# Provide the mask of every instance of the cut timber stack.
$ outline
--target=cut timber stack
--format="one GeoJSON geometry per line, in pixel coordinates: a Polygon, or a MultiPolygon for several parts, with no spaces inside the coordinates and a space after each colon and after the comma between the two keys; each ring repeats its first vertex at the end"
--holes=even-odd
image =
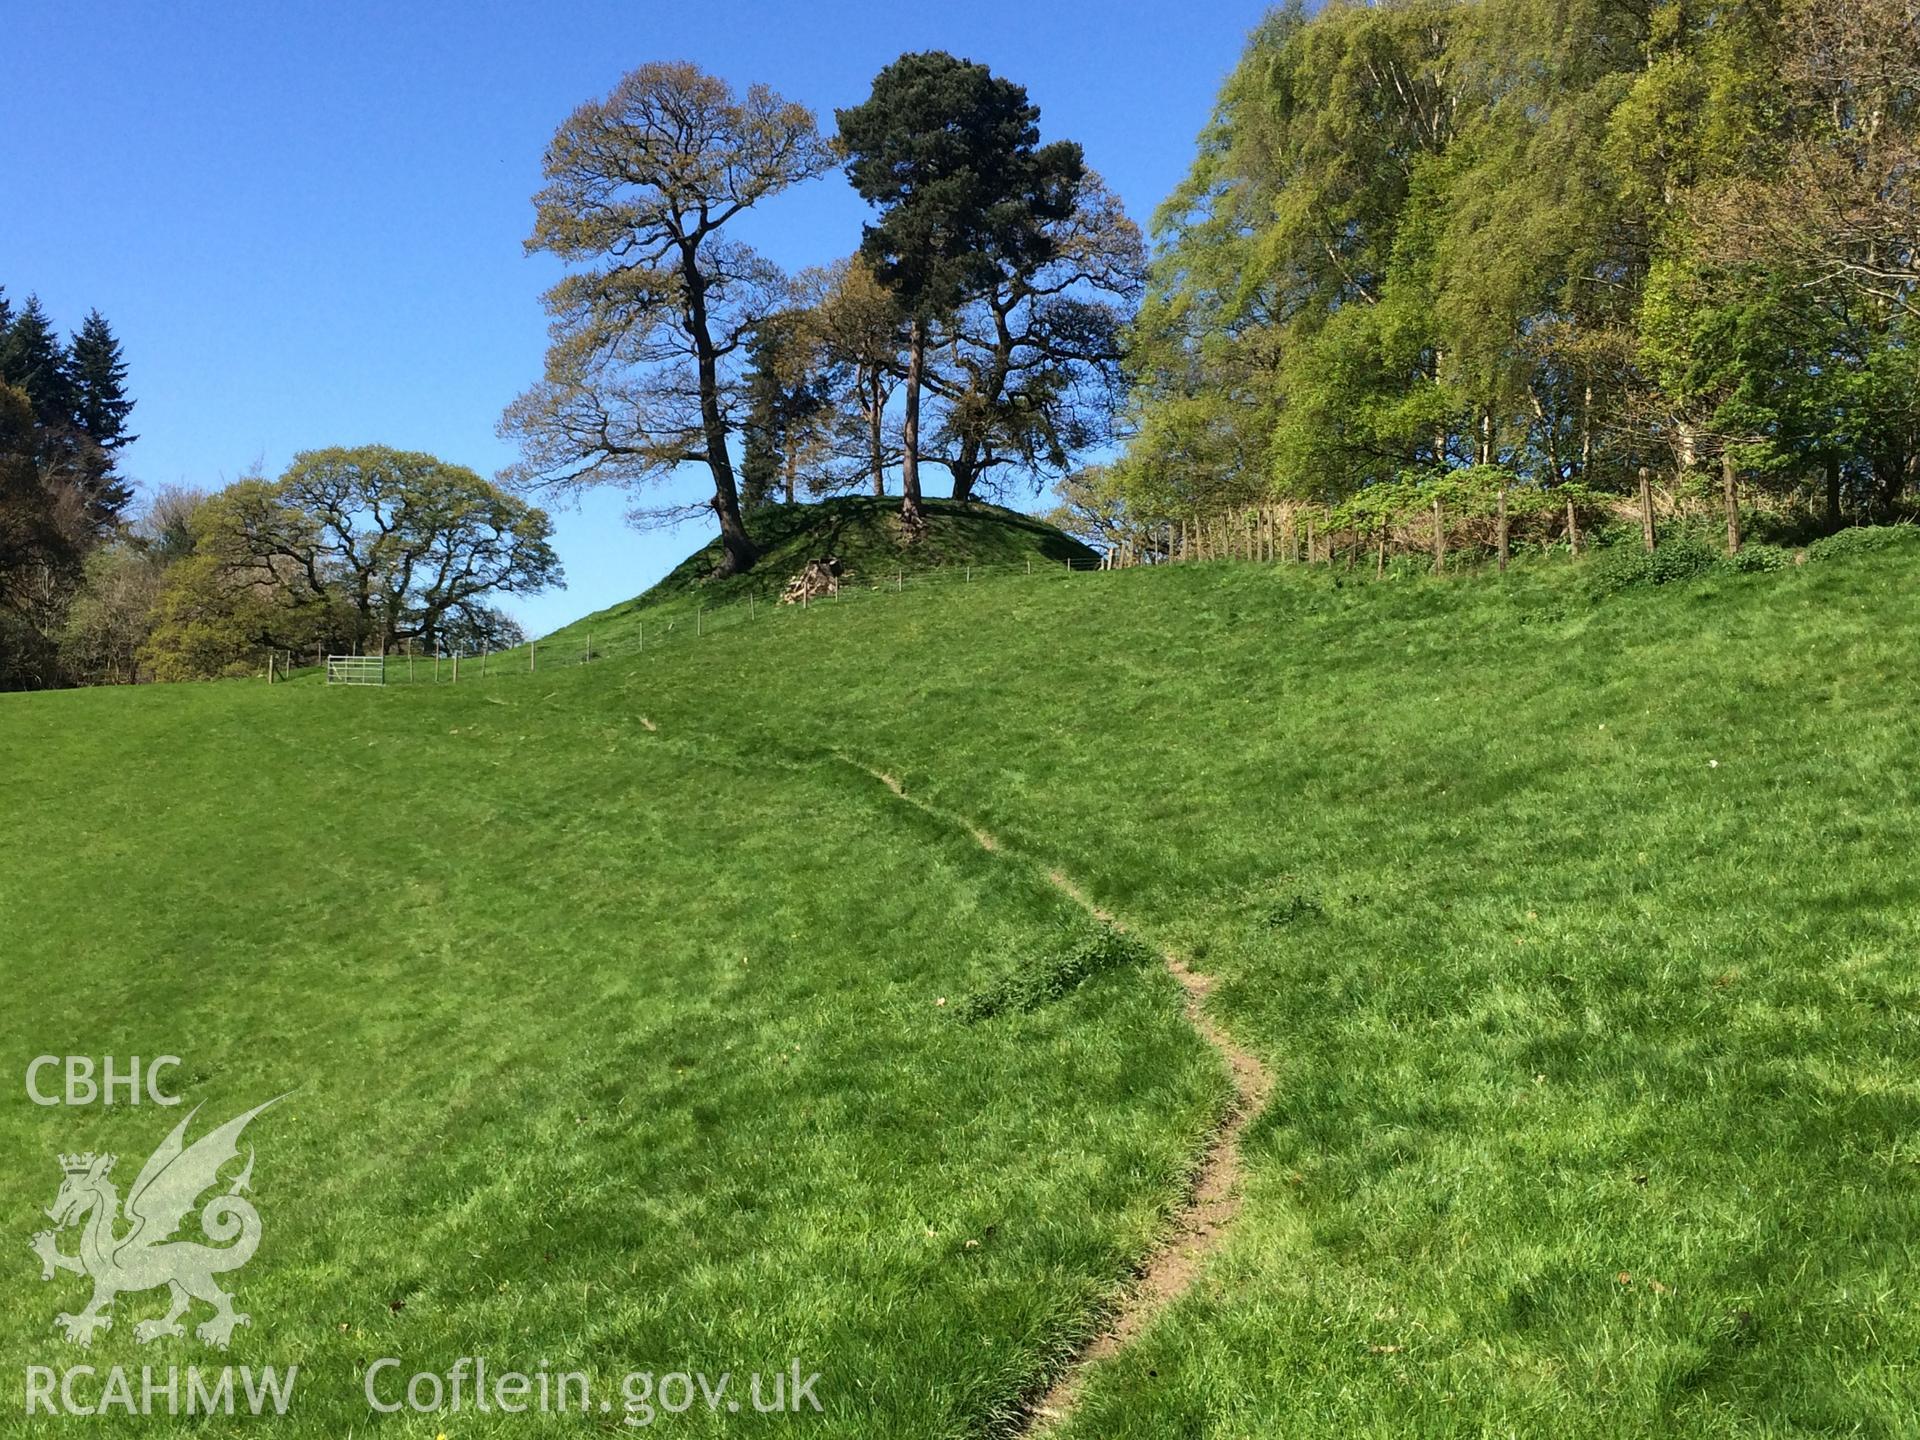
{"type": "Polygon", "coordinates": [[[805,604],[814,599],[838,595],[842,576],[842,563],[836,558],[828,557],[809,562],[803,571],[788,582],[780,600],[781,604],[805,604]]]}

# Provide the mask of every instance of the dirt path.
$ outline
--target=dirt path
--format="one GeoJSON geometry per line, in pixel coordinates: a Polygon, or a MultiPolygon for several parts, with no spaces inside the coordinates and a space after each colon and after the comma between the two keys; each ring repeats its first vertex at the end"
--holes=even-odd
{"type": "MultiPolygon", "coordinates": [[[[1169,1236],[1146,1261],[1104,1330],[1077,1353],[1045,1393],[1032,1402],[1013,1434],[1021,1438],[1048,1434],[1073,1411],[1090,1367],[1124,1348],[1169,1304],[1193,1286],[1208,1256],[1223,1243],[1228,1226],[1240,1209],[1242,1165],[1240,1142],[1248,1123],[1259,1113],[1271,1091],[1271,1075],[1256,1057],[1233,1041],[1208,1015],[1205,1002],[1213,983],[1175,955],[1161,951],[1162,963],[1183,988],[1186,1018],[1227,1065],[1236,1097],[1200,1158],[1185,1205],[1173,1216],[1169,1236]]],[[[992,853],[1003,849],[996,837],[964,817],[947,814],[911,795],[895,776],[841,754],[838,758],[876,778],[903,801],[969,831],[981,848],[992,853]]],[[[1125,926],[1057,869],[1046,872],[1049,882],[1091,915],[1124,931],[1125,926]]]]}

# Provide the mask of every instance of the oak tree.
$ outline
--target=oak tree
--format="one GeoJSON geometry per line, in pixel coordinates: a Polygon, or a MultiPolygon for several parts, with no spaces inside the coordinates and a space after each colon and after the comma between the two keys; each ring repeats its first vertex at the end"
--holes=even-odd
{"type": "Polygon", "coordinates": [[[757,84],[743,93],[688,63],[654,63],[627,74],[607,98],[583,105],[561,126],[547,149],[529,251],[550,253],[575,269],[546,293],[551,340],[542,381],[509,406],[500,428],[523,452],[508,478],[527,489],[562,494],[605,482],[635,488],[662,480],[687,463],[706,467],[723,546],[722,574],[750,569],[758,554],[743,523],[729,434],[741,418],[746,346],[763,318],[789,304],[789,289],[777,268],[726,233],[728,225],[753,205],[828,168],[832,158],[810,111],[757,84]]]}

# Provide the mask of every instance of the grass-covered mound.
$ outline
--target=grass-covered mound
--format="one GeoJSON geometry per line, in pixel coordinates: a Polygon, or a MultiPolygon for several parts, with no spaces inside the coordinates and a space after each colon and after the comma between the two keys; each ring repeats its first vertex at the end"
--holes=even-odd
{"type": "MultiPolygon", "coordinates": [[[[384,692],[237,685],[0,699],[8,1052],[180,1052],[214,1114],[302,1085],[257,1142],[268,1241],[239,1288],[256,1318],[234,1356],[309,1363],[315,1407],[285,1433],[339,1433],[366,1420],[355,1365],[393,1352],[437,1370],[479,1346],[593,1368],[754,1368],[817,1355],[828,1434],[990,1435],[1137,1256],[1225,1086],[1159,968],[1118,956],[1039,877],[1050,867],[1215,979],[1214,1013],[1274,1074],[1273,1100],[1245,1138],[1248,1203],[1200,1285],[1090,1381],[1075,1437],[1902,1432],[1920,1323],[1909,1272],[1920,1234],[1920,1083],[1913,1060],[1920,926],[1916,551],[1902,545],[1768,571],[1596,589],[1587,564],[1449,580],[1357,584],[1322,569],[1196,566],[914,588],[867,603],[782,610],[598,664],[384,692]],[[1000,837],[998,853],[889,794],[842,754],[1000,837]]],[[[55,1150],[151,1146],[153,1111],[43,1112],[9,1108],[0,1202],[29,1217],[52,1196],[55,1150]]],[[[77,1299],[24,1271],[0,1308],[9,1353],[42,1357],[52,1313],[77,1299]]],[[[188,1351],[133,1346],[122,1328],[89,1360],[164,1363],[188,1351]]]]}
{"type": "Polygon", "coordinates": [[[722,579],[712,578],[722,556],[718,538],[697,550],[641,595],[570,625],[553,637],[557,641],[576,632],[612,636],[621,633],[623,619],[690,601],[718,609],[753,595],[762,601],[777,598],[788,582],[812,560],[834,557],[843,563],[845,584],[857,588],[892,587],[899,581],[955,572],[1063,568],[1068,561],[1084,567],[1099,558],[1088,546],[1032,515],[979,501],[924,500],[926,530],[910,544],[904,541],[899,527],[899,497],[841,496],[806,504],[766,506],[747,514],[748,530],[763,554],[751,572],[722,579]]]}

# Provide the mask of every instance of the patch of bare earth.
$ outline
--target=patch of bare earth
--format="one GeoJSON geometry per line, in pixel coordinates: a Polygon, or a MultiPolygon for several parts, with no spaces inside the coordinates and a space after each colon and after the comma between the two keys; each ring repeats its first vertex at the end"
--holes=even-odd
{"type": "MultiPolygon", "coordinates": [[[[1167,1306],[1193,1286],[1212,1252],[1224,1242],[1227,1229],[1241,1207],[1241,1140],[1247,1125],[1262,1109],[1271,1091],[1272,1077],[1256,1056],[1233,1041],[1208,1015],[1205,1003],[1213,982],[1175,955],[1162,951],[1162,964],[1183,988],[1186,1019],[1226,1063],[1235,1097],[1197,1165],[1186,1201],[1172,1219],[1168,1238],[1146,1261],[1104,1329],[1074,1356],[1049,1389],[1032,1402],[1013,1434],[1024,1437],[1044,1435],[1072,1413],[1090,1368],[1124,1348],[1167,1306]]],[[[1125,926],[1058,869],[1048,871],[1049,882],[1095,918],[1123,930],[1125,926]]],[[[937,815],[941,813],[909,794],[899,780],[888,773],[842,756],[880,781],[899,798],[937,815]]],[[[995,853],[1002,848],[994,835],[960,816],[941,816],[968,829],[983,850],[995,853]]]]}

